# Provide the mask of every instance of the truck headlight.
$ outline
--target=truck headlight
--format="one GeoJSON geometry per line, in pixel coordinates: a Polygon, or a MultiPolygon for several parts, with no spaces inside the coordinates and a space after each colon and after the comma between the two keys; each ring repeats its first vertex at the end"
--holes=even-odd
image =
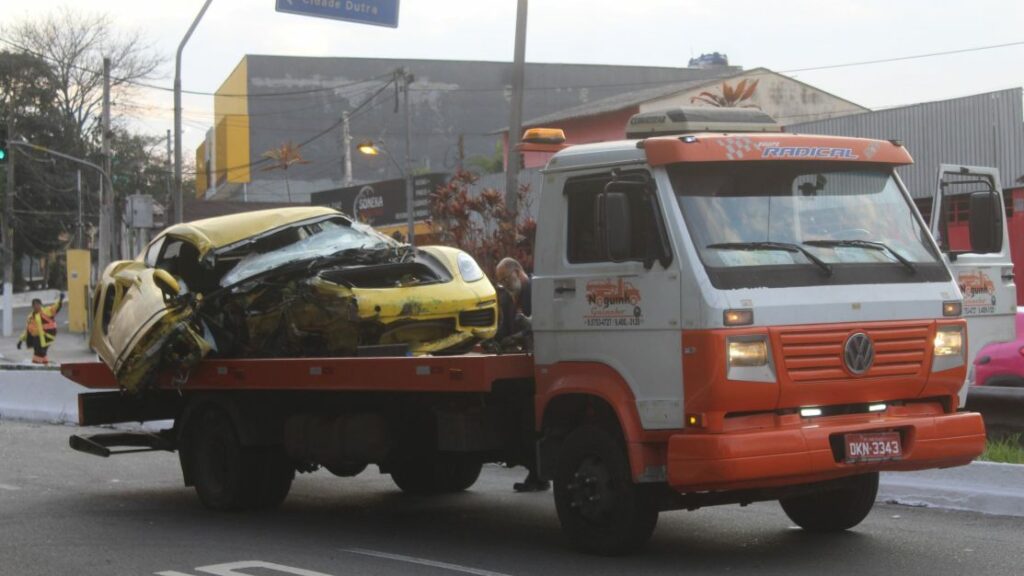
{"type": "Polygon", "coordinates": [[[762,339],[751,341],[742,341],[730,340],[728,343],[728,357],[730,367],[748,367],[763,366],[768,363],[767,343],[762,339]]]}
{"type": "Polygon", "coordinates": [[[960,327],[951,327],[949,328],[939,328],[934,339],[934,355],[938,357],[941,356],[957,356],[961,355],[962,347],[962,332],[960,327]]]}
{"type": "Polygon", "coordinates": [[[465,282],[471,283],[479,280],[484,277],[484,273],[474,259],[468,254],[464,252],[460,252],[457,256],[457,263],[460,274],[465,282]]]}
{"type": "Polygon", "coordinates": [[[933,344],[933,359],[932,368],[933,372],[946,370],[958,367],[964,364],[964,334],[962,326],[942,326],[937,329],[933,344]]]}
{"type": "Polygon", "coordinates": [[[758,335],[728,337],[726,343],[728,379],[739,381],[772,382],[776,381],[771,352],[766,337],[758,335]]]}

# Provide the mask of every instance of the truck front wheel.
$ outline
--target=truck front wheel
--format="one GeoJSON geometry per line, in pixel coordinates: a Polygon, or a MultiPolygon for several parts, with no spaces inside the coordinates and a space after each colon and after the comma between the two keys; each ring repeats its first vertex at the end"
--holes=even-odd
{"type": "Polygon", "coordinates": [[[647,542],[657,524],[658,512],[656,499],[650,487],[633,483],[625,448],[603,429],[595,426],[583,426],[568,434],[561,448],[554,479],[554,496],[558,515],[563,531],[575,547],[589,553],[604,555],[619,555],[634,551],[647,542]]]}
{"type": "Polygon", "coordinates": [[[812,532],[836,532],[846,530],[857,525],[868,515],[874,504],[878,488],[879,474],[875,472],[830,482],[834,487],[810,494],[783,499],[779,501],[785,513],[792,521],[805,530],[812,532]]]}

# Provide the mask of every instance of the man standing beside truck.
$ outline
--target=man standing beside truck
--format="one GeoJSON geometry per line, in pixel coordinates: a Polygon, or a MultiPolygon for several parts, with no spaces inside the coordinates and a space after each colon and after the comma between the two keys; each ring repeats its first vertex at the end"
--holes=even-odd
{"type": "MultiPolygon", "coordinates": [[[[525,338],[527,343],[531,341],[529,319],[532,313],[531,296],[531,280],[519,262],[513,258],[507,256],[499,262],[495,269],[495,279],[498,283],[499,305],[499,329],[494,339],[500,343],[510,339],[521,340],[525,338]]],[[[512,486],[516,492],[530,492],[545,491],[550,488],[550,483],[539,478],[535,471],[536,465],[529,467],[529,473],[523,482],[517,482],[512,486]]],[[[526,346],[528,350],[533,346],[526,346]]]]}

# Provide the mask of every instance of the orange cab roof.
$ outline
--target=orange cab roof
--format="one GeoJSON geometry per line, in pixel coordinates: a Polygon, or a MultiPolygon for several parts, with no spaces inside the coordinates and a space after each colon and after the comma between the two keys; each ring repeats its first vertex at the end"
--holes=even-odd
{"type": "Polygon", "coordinates": [[[647,138],[641,142],[649,164],[655,166],[683,162],[741,161],[776,161],[809,160],[843,162],[860,162],[904,165],[913,163],[911,156],[904,147],[888,141],[848,137],[778,133],[741,133],[733,134],[711,133],[699,133],[680,136],[666,136],[647,138]]]}

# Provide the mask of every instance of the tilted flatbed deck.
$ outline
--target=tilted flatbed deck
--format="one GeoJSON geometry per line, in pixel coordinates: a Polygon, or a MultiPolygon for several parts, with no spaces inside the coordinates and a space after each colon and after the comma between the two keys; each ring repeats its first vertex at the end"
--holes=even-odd
{"type": "MultiPolygon", "coordinates": [[[[183,391],[276,390],[335,391],[488,392],[496,381],[533,378],[533,360],[530,354],[491,355],[487,354],[467,354],[454,356],[236,359],[209,359],[200,363],[179,387],[168,374],[158,380],[157,389],[183,391]]],[[[98,362],[63,364],[60,370],[65,377],[87,388],[98,390],[120,390],[115,377],[107,366],[98,362]]]]}

